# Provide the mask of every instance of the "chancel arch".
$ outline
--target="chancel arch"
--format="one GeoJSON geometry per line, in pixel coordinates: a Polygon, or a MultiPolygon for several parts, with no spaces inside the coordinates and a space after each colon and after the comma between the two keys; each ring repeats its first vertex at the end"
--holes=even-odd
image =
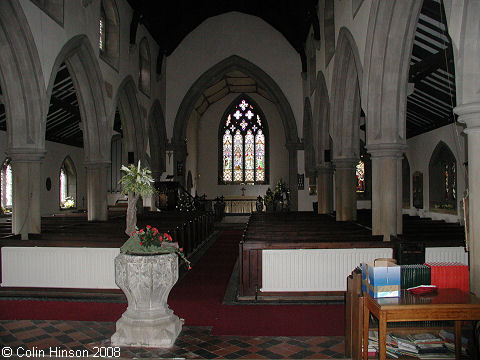
{"type": "MultiPolygon", "coordinates": [[[[201,75],[190,88],[183,99],[175,119],[173,134],[174,160],[174,164],[179,164],[184,163],[187,155],[187,147],[185,142],[188,122],[194,110],[197,103],[202,96],[203,92],[212,85],[218,83],[227,73],[238,71],[255,80],[261,88],[265,90],[265,94],[271,99],[281,120],[286,141],[286,146],[289,155],[288,166],[288,183],[290,187],[291,205],[291,209],[297,209],[298,203],[297,175],[298,164],[297,163],[297,151],[299,147],[299,142],[296,122],[292,110],[288,101],[276,82],[265,72],[257,66],[249,61],[238,56],[234,55],[225,59],[214,66],[201,75]]],[[[178,181],[185,185],[185,174],[179,175],[177,170],[182,168],[175,165],[175,174],[178,181]]]]}
{"type": "Polygon", "coordinates": [[[355,170],[360,155],[360,149],[359,124],[361,111],[360,84],[362,77],[362,70],[357,47],[351,33],[345,28],[341,28],[338,39],[335,56],[334,71],[332,82],[332,95],[333,99],[332,110],[332,122],[331,127],[333,142],[333,160],[335,167],[335,192],[336,216],[337,220],[344,221],[356,219],[355,170]]]}

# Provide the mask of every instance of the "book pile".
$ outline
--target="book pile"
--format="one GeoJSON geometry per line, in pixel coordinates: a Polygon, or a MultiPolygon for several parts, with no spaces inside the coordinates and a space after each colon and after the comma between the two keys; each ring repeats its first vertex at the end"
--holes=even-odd
{"type": "Polygon", "coordinates": [[[421,285],[431,285],[431,278],[430,267],[426,265],[422,264],[415,264],[413,265],[401,265],[401,289],[406,289],[414,287],[421,285]]]}
{"type": "Polygon", "coordinates": [[[466,292],[469,292],[469,273],[468,266],[460,263],[452,262],[433,262],[425,264],[431,269],[431,284],[435,285],[439,288],[458,288],[466,292]]]}
{"type": "MultiPolygon", "coordinates": [[[[431,333],[401,334],[394,332],[386,335],[386,352],[388,357],[395,358],[400,358],[404,356],[422,359],[455,359],[455,351],[454,344],[447,339],[453,337],[452,333],[442,330],[441,335],[437,336],[431,333]]],[[[378,332],[374,330],[369,330],[369,337],[368,356],[375,356],[378,351],[378,332]]]]}

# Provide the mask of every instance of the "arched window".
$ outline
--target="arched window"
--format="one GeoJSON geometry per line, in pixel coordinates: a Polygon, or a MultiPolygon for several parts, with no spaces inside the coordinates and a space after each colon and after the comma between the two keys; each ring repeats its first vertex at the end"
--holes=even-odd
{"type": "Polygon", "coordinates": [[[356,168],[356,191],[357,193],[361,193],[365,192],[365,165],[364,161],[361,160],[357,163],[356,168]]]}
{"type": "Polygon", "coordinates": [[[10,159],[6,159],[3,164],[1,170],[1,204],[3,212],[11,212],[12,208],[12,172],[11,168],[10,159]]]}
{"type": "Polygon", "coordinates": [[[238,184],[242,183],[259,184],[268,184],[268,128],[266,120],[260,108],[251,99],[244,95],[240,95],[229,107],[225,113],[220,123],[219,132],[219,184],[238,184]]]}
{"type": "Polygon", "coordinates": [[[75,208],[76,206],[76,172],[74,164],[71,158],[67,156],[63,162],[59,174],[59,190],[60,208],[64,209],[75,208]]]}
{"type": "Polygon", "coordinates": [[[116,69],[118,68],[119,50],[119,17],[116,5],[114,0],[102,0],[100,9],[99,26],[99,42],[98,42],[100,53],[100,57],[116,69]]]}
{"type": "Polygon", "coordinates": [[[150,53],[147,40],[146,38],[143,38],[140,43],[139,48],[139,90],[143,92],[145,95],[150,96],[150,71],[151,67],[150,58],[150,53]]]}
{"type": "Polygon", "coordinates": [[[430,209],[434,211],[447,212],[451,212],[456,213],[457,205],[456,182],[456,160],[453,154],[449,148],[445,143],[440,142],[435,149],[432,155],[429,165],[429,197],[430,209]]]}

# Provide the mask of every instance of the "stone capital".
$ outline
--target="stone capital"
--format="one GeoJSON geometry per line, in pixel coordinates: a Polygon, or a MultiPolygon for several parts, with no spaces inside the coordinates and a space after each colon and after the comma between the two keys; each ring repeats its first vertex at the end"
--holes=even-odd
{"type": "Polygon", "coordinates": [[[318,166],[316,169],[316,171],[317,175],[324,174],[332,174],[334,171],[333,167],[330,165],[324,165],[322,166],[318,166]]]}
{"type": "Polygon", "coordinates": [[[336,159],[333,159],[332,162],[336,170],[337,169],[354,169],[359,160],[355,158],[340,158],[336,159]]]}
{"type": "Polygon", "coordinates": [[[377,158],[382,158],[399,159],[403,157],[403,152],[409,147],[405,144],[397,143],[386,143],[382,144],[373,144],[367,145],[367,149],[370,154],[372,159],[377,158]]]}
{"type": "Polygon", "coordinates": [[[43,160],[47,152],[43,149],[21,148],[9,148],[6,153],[9,158],[14,162],[38,162],[43,160]]]}
{"type": "Polygon", "coordinates": [[[466,133],[475,132],[480,132],[480,102],[474,102],[472,103],[462,104],[454,108],[453,110],[458,116],[459,114],[458,122],[466,124],[467,128],[463,131],[466,133]]]}
{"type": "Polygon", "coordinates": [[[303,149],[303,144],[299,142],[287,142],[285,145],[286,148],[290,151],[304,150],[303,149]]]}

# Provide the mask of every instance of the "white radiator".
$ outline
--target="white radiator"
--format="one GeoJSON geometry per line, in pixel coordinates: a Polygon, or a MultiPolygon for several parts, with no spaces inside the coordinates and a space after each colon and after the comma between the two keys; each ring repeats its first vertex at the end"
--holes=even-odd
{"type": "Polygon", "coordinates": [[[35,287],[68,288],[118,289],[115,280],[114,259],[119,253],[119,248],[90,248],[68,247],[2,247],[1,251],[2,279],[1,287],[35,287]]]}
{"type": "Polygon", "coordinates": [[[468,254],[463,247],[433,247],[429,248],[425,248],[425,263],[436,262],[457,262],[468,266],[468,254]]]}
{"type": "Polygon", "coordinates": [[[361,263],[379,258],[392,258],[392,248],[363,248],[359,249],[302,249],[280,250],[262,250],[262,292],[287,292],[316,291],[346,291],[347,276],[361,263]]]}

